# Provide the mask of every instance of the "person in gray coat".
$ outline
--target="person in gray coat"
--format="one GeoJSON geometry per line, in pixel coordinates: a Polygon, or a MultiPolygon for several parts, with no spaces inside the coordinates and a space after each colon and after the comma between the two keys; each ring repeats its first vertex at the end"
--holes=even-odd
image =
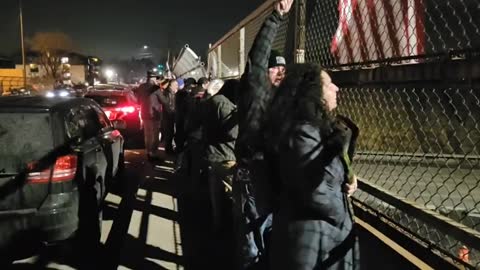
{"type": "Polygon", "coordinates": [[[268,152],[267,157],[272,173],[278,200],[274,208],[270,264],[270,269],[281,270],[348,269],[359,269],[359,254],[358,243],[354,228],[353,212],[348,197],[357,189],[357,181],[350,168],[348,153],[352,153],[350,140],[352,132],[344,122],[333,116],[333,111],[337,106],[337,94],[339,89],[331,80],[330,76],[318,66],[313,64],[300,64],[289,67],[289,72],[276,94],[271,105],[264,134],[266,139],[268,152]]]}
{"type": "Polygon", "coordinates": [[[205,143],[205,155],[209,169],[209,181],[211,205],[212,205],[213,222],[215,229],[219,229],[221,224],[222,217],[221,196],[224,190],[224,182],[231,186],[236,163],[236,159],[234,151],[235,147],[235,142],[238,135],[238,124],[236,102],[236,90],[240,81],[233,79],[225,82],[219,92],[205,102],[204,107],[204,114],[202,118],[204,130],[203,134],[205,143]]]}

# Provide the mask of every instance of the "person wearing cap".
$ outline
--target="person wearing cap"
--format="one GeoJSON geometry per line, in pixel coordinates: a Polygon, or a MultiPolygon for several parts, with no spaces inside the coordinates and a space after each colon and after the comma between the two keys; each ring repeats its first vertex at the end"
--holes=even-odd
{"type": "Polygon", "coordinates": [[[197,85],[203,89],[207,90],[208,88],[209,82],[210,82],[208,78],[204,77],[202,77],[198,79],[197,84],[197,85]]]}
{"type": "Polygon", "coordinates": [[[155,95],[159,90],[160,87],[157,81],[157,75],[153,72],[149,71],[147,74],[147,82],[142,84],[134,91],[141,108],[141,118],[143,122],[145,146],[147,156],[150,160],[159,158],[158,152],[160,127],[161,123],[161,105],[155,95]]]}
{"type": "Polygon", "coordinates": [[[194,89],[197,85],[197,81],[193,78],[191,77],[186,79],[185,78],[184,84],[185,82],[185,86],[184,87],[187,92],[191,92],[193,88],[194,89]]]}
{"type": "Polygon", "coordinates": [[[278,52],[271,49],[278,29],[284,20],[292,5],[293,0],[279,0],[274,3],[274,10],[266,19],[255,39],[249,53],[244,73],[241,78],[237,107],[238,113],[239,132],[235,147],[237,163],[237,171],[233,185],[234,207],[234,215],[236,228],[237,246],[239,257],[236,258],[239,269],[244,269],[256,266],[266,268],[268,249],[268,240],[272,222],[273,196],[273,189],[271,183],[275,179],[268,179],[268,173],[267,166],[264,160],[265,153],[263,137],[261,131],[265,122],[264,117],[275,91],[285,77],[286,59],[278,52]]]}
{"type": "Polygon", "coordinates": [[[277,51],[275,50],[271,50],[271,53],[269,58],[268,67],[268,75],[270,82],[274,88],[279,87],[281,83],[285,77],[286,67],[286,61],[284,57],[277,51]]]}
{"type": "Polygon", "coordinates": [[[174,79],[172,79],[163,84],[168,86],[163,90],[159,96],[160,103],[162,104],[162,125],[161,129],[165,144],[165,152],[168,154],[174,154],[173,143],[174,134],[175,116],[175,95],[178,90],[178,82],[174,79]]]}
{"type": "Polygon", "coordinates": [[[192,185],[196,186],[200,185],[202,173],[205,171],[204,164],[202,161],[202,150],[204,149],[203,132],[202,121],[204,102],[208,98],[206,94],[209,82],[207,78],[203,77],[197,81],[197,87],[193,89],[185,100],[185,109],[186,111],[184,121],[184,126],[186,145],[184,156],[188,162],[185,162],[188,172],[187,176],[192,185]]]}
{"type": "Polygon", "coordinates": [[[192,95],[204,97],[206,98],[210,97],[207,92],[208,88],[210,82],[208,78],[204,77],[202,77],[198,79],[197,83],[197,87],[192,95]]]}

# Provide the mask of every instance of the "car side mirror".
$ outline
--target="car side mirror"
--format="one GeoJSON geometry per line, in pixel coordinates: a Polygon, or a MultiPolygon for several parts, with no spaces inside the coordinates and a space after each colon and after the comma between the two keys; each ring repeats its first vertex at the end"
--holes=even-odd
{"type": "Polygon", "coordinates": [[[126,121],[122,120],[114,120],[113,122],[112,120],[113,127],[116,129],[125,129],[127,128],[127,124],[126,121]]]}

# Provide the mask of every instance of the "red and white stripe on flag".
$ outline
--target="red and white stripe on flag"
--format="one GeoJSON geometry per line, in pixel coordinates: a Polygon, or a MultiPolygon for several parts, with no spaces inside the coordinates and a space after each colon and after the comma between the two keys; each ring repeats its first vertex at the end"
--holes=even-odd
{"type": "Polygon", "coordinates": [[[400,57],[423,55],[425,50],[424,45],[425,38],[424,17],[425,7],[422,0],[339,0],[338,8],[339,12],[339,24],[331,44],[331,52],[334,56],[339,64],[355,63],[400,57]]]}

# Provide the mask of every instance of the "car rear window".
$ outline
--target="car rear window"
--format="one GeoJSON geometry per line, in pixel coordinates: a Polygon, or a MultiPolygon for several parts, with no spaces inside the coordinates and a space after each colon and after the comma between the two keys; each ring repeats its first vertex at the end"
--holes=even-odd
{"type": "Polygon", "coordinates": [[[86,97],[95,100],[100,106],[105,107],[112,107],[120,105],[127,103],[127,98],[124,96],[105,96],[93,95],[89,94],[89,95],[84,96],[86,97]]]}
{"type": "Polygon", "coordinates": [[[93,88],[91,89],[98,90],[125,90],[126,88],[127,87],[119,86],[109,85],[106,85],[102,86],[96,86],[93,88]]]}
{"type": "Polygon", "coordinates": [[[0,163],[7,161],[13,166],[12,162],[19,166],[27,162],[40,159],[53,149],[53,136],[51,126],[51,119],[49,113],[0,113],[0,163]]]}

